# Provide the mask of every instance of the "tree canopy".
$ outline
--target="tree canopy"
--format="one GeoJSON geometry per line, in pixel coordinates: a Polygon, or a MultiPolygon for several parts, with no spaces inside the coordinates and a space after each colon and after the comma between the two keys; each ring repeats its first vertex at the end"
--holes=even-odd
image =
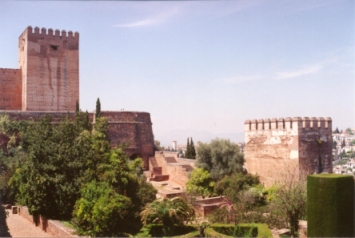
{"type": "Polygon", "coordinates": [[[209,143],[200,143],[197,149],[197,158],[196,165],[201,168],[209,172],[213,180],[218,180],[223,178],[224,176],[229,175],[243,171],[244,155],[240,151],[240,149],[238,145],[231,142],[230,140],[220,139],[216,138],[209,143]]]}

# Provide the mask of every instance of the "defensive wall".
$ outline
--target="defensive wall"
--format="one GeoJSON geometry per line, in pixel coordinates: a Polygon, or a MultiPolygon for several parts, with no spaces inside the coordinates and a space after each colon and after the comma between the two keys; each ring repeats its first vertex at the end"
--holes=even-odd
{"type": "Polygon", "coordinates": [[[278,179],[290,168],[296,166],[298,167],[298,176],[305,174],[311,174],[316,172],[320,156],[324,172],[332,173],[332,119],[328,117],[327,118],[305,117],[286,117],[288,118],[249,120],[245,121],[245,152],[246,169],[251,173],[259,175],[262,182],[267,186],[269,186],[278,179]]]}
{"type": "MultiPolygon", "coordinates": [[[[149,157],[154,156],[155,149],[154,142],[154,137],[152,129],[152,124],[150,114],[146,112],[111,111],[101,111],[101,116],[108,119],[108,137],[112,147],[125,143],[129,144],[126,152],[131,158],[141,157],[143,160],[145,169],[149,170],[149,157]]],[[[75,116],[75,112],[60,112],[38,111],[6,111],[0,111],[0,115],[8,115],[11,120],[37,120],[49,114],[52,118],[52,122],[59,122],[60,119],[68,115],[73,120],[75,116]]],[[[89,119],[95,124],[95,113],[89,113],[89,119]]]]}
{"type": "Polygon", "coordinates": [[[17,69],[12,69],[0,68],[0,109],[9,110],[21,110],[21,101],[22,85],[21,70],[17,69]]]}

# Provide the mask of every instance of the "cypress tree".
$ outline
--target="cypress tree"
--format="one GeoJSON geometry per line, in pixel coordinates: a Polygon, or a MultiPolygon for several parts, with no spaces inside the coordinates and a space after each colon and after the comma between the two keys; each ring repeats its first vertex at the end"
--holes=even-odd
{"type": "Polygon", "coordinates": [[[80,110],[79,103],[80,102],[76,101],[76,108],[75,112],[78,113],[80,110]]]}
{"type": "Polygon", "coordinates": [[[345,147],[346,143],[345,145],[345,140],[344,138],[341,144],[341,148],[345,147]]]}
{"type": "Polygon", "coordinates": [[[194,143],[192,138],[191,136],[190,151],[191,159],[196,159],[196,151],[194,145],[194,143]]]}
{"type": "Polygon", "coordinates": [[[100,117],[101,115],[101,105],[99,97],[96,102],[96,112],[95,117],[96,115],[96,119],[100,117]]]}
{"type": "Polygon", "coordinates": [[[189,138],[187,138],[186,154],[185,156],[186,158],[190,158],[191,154],[190,156],[190,145],[189,138]]]}

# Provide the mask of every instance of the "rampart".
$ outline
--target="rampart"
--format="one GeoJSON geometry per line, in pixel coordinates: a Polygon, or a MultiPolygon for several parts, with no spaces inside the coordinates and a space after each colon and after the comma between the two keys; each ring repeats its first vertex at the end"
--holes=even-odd
{"type": "MultiPolygon", "coordinates": [[[[142,157],[146,171],[149,169],[149,165],[148,161],[150,156],[154,156],[155,149],[154,142],[154,137],[152,129],[152,124],[149,113],[145,112],[112,111],[102,111],[100,116],[108,118],[108,137],[112,147],[125,143],[129,145],[125,152],[132,158],[142,157]]],[[[73,120],[75,116],[75,112],[63,112],[29,111],[7,111],[0,111],[0,115],[8,115],[11,120],[33,120],[35,121],[45,117],[47,115],[51,115],[53,123],[59,122],[61,118],[68,116],[73,120]]],[[[95,113],[89,113],[89,119],[95,124],[95,113]]]]}
{"type": "Polygon", "coordinates": [[[109,123],[109,128],[108,137],[110,138],[110,142],[113,147],[122,143],[128,143],[128,147],[126,151],[132,158],[141,157],[143,160],[145,169],[148,170],[149,166],[149,162],[148,161],[150,156],[154,156],[155,149],[154,142],[154,137],[152,129],[152,124],[150,114],[146,112],[139,112],[117,111],[101,111],[101,116],[107,118],[109,123]]]}
{"type": "Polygon", "coordinates": [[[21,110],[21,97],[22,85],[21,70],[17,69],[10,69],[0,68],[0,108],[6,110],[21,110]]]}
{"type": "Polygon", "coordinates": [[[331,118],[300,117],[288,118],[273,119],[245,120],[245,153],[246,167],[249,172],[259,175],[263,183],[268,186],[278,179],[291,167],[297,166],[299,175],[315,173],[320,156],[324,172],[332,172],[332,161],[331,157],[332,139],[332,122],[331,118]]]}

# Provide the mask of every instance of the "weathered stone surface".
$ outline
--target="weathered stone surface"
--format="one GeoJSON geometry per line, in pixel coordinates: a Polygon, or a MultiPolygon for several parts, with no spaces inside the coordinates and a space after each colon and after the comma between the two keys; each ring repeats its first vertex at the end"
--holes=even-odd
{"type": "Polygon", "coordinates": [[[67,35],[66,31],[59,32],[57,29],[54,35],[51,29],[48,30],[48,35],[45,28],[40,29],[36,26],[33,30],[30,26],[19,36],[19,67],[22,72],[22,110],[27,111],[75,111],[75,107],[76,103],[79,99],[79,35],[76,31],[75,35],[71,32],[67,35]]]}
{"type": "Polygon", "coordinates": [[[0,110],[21,110],[21,99],[22,85],[21,70],[17,69],[10,69],[0,68],[0,110]]]}
{"type": "Polygon", "coordinates": [[[322,162],[324,172],[331,173],[332,169],[331,153],[332,139],[332,122],[331,118],[314,118],[310,119],[307,117],[303,118],[296,117],[292,118],[288,118],[257,120],[247,120],[245,123],[245,155],[246,165],[248,172],[259,175],[262,182],[268,187],[279,178],[281,173],[286,171],[286,167],[299,166],[299,174],[310,174],[315,172],[318,164],[318,159],[320,155],[322,162]]]}

